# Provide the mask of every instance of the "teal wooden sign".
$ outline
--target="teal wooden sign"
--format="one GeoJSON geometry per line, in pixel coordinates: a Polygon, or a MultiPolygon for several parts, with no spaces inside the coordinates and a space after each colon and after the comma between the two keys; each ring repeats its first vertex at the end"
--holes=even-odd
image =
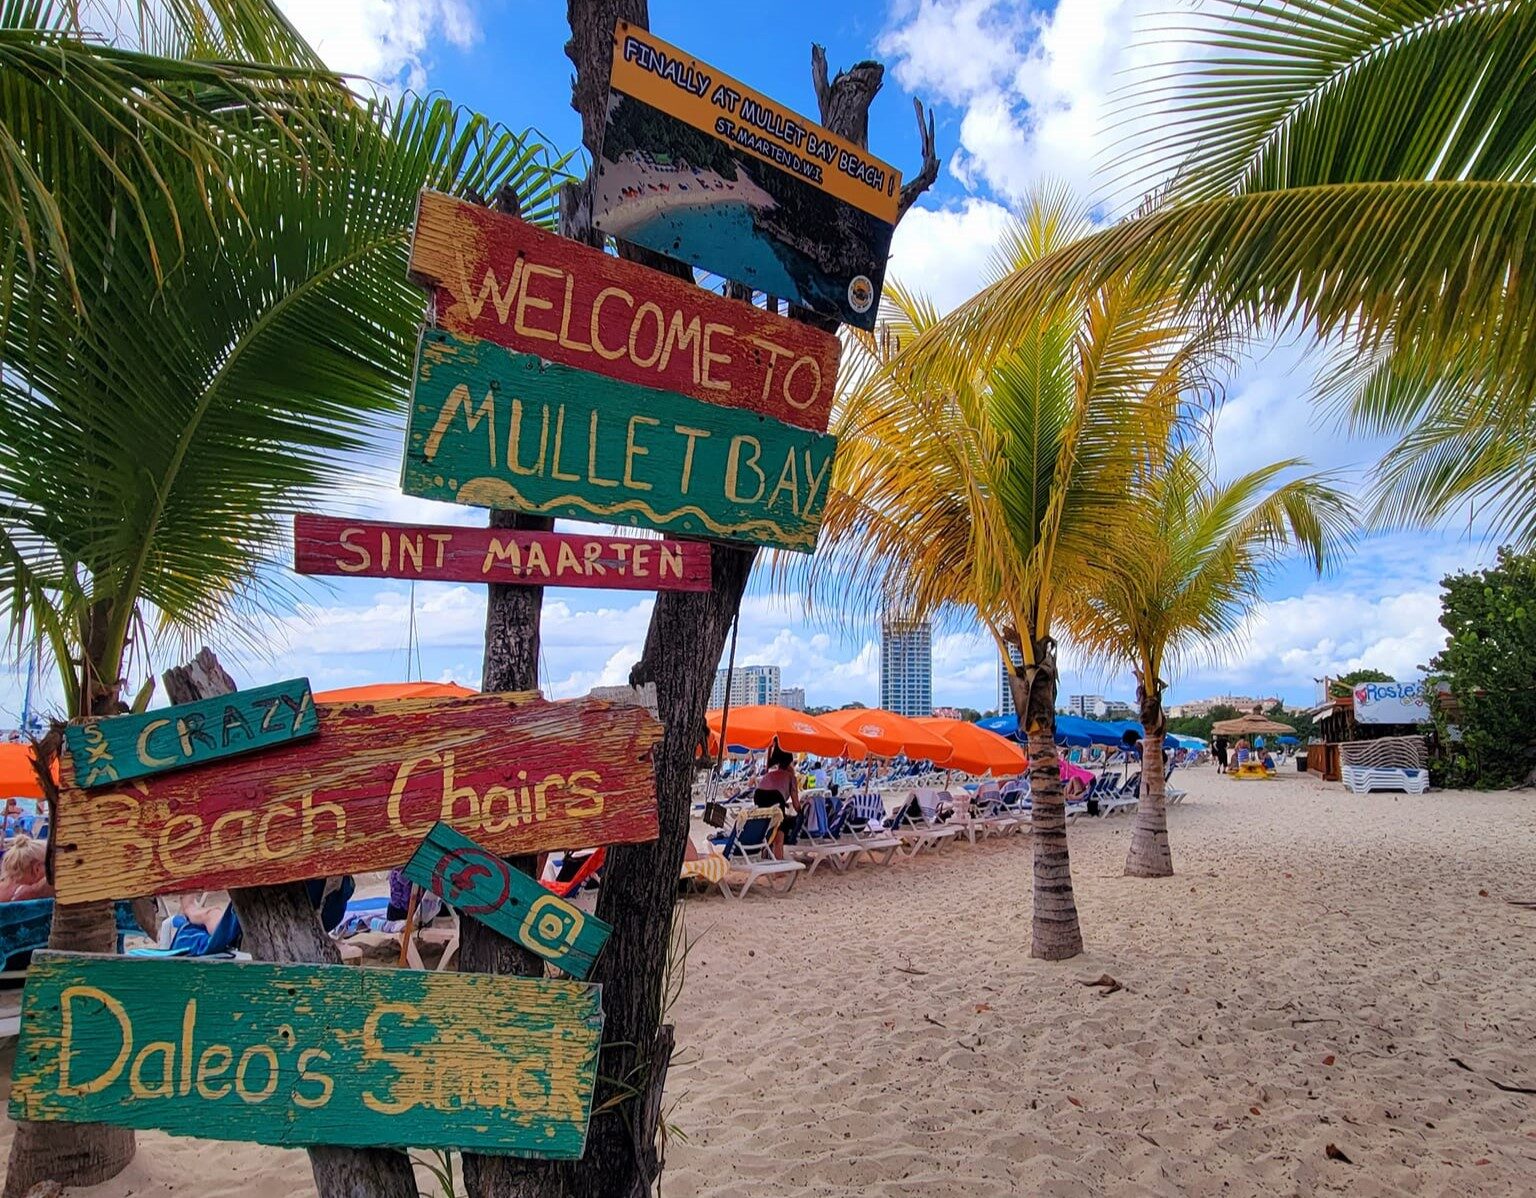
{"type": "Polygon", "coordinates": [[[75,785],[90,788],[209,762],[307,737],[318,731],[318,718],[307,679],[300,678],[144,713],[116,716],[68,726],[64,735],[75,785]]]}
{"type": "Polygon", "coordinates": [[[498,856],[440,821],[433,826],[402,872],[410,881],[442,897],[446,902],[578,978],[585,978],[612,931],[611,926],[560,898],[498,856]]]}
{"type": "MultiPolygon", "coordinates": [[[[461,503],[766,545],[812,552],[830,480],[836,439],[759,414],[628,383],[436,329],[421,338],[401,486],[407,494],[461,503]]],[[[663,328],[658,307],[654,327],[638,320],[631,330],[630,356],[679,352],[673,340],[697,333],[701,340],[701,377],[708,379],[714,352],[708,327],[663,328]],[[652,340],[634,343],[643,331],[652,340]]]]}
{"type": "Polygon", "coordinates": [[[603,1020],[600,987],[586,983],[471,974],[240,962],[161,960],[44,952],[36,954],[27,980],[9,1109],[16,1120],[92,1122],[284,1146],[330,1145],[447,1148],[558,1159],[578,1159],[584,1148],[603,1020]]]}

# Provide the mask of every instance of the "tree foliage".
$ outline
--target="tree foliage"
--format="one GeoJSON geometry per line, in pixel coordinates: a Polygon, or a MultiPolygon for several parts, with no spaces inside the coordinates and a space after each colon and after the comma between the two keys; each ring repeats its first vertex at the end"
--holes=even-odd
{"type": "Polygon", "coordinates": [[[1536,6],[1499,0],[1334,0],[1326,5],[1273,0],[1201,4],[1186,21],[1189,54],[1127,88],[1127,123],[1155,131],[1135,143],[1122,164],[1131,179],[1158,180],[1155,202],[1091,235],[1015,270],[961,308],[947,331],[986,353],[1007,345],[1039,312],[1136,269],[1175,285],[1185,301],[1252,326],[1282,325],[1309,331],[1340,352],[1323,386],[1357,430],[1398,437],[1377,469],[1370,495],[1372,514],[1383,523],[1446,518],[1473,500],[1495,528],[1524,545],[1536,544],[1536,492],[1527,484],[1536,460],[1536,284],[1528,267],[1536,217],[1536,6]]]}
{"type": "Polygon", "coordinates": [[[1371,668],[1362,668],[1344,673],[1331,681],[1329,687],[1329,696],[1335,698],[1346,698],[1352,696],[1355,685],[1362,683],[1378,683],[1395,681],[1390,674],[1371,668]]]}
{"type": "Polygon", "coordinates": [[[266,0],[229,0],[170,19],[181,6],[146,6],[132,36],[175,57],[128,56],[140,72],[126,77],[97,69],[126,53],[58,20],[48,6],[12,2],[4,15],[33,23],[0,30],[0,49],[34,46],[56,75],[6,75],[0,90],[0,126],[12,172],[36,180],[34,210],[53,212],[52,237],[22,219],[5,231],[9,312],[0,336],[0,610],[15,638],[42,636],[60,666],[72,715],[118,694],[129,671],[125,655],[158,632],[201,633],[233,603],[262,600],[262,565],[289,512],[356,475],[379,430],[395,423],[407,397],[422,296],[405,278],[416,195],[423,186],[486,196],[510,187],[531,218],[551,220],[558,172],[541,146],[439,99],[368,104],[338,86],[320,88],[274,113],[266,90],[250,96],[241,81],[300,69],[222,62],[213,71],[197,55],[230,47],[196,16],[222,10],[251,23],[265,10],[276,32],[262,40],[248,24],[235,44],[279,49],[292,31],[266,0]],[[59,74],[95,81],[101,91],[72,99],[59,74]],[[146,114],[141,93],[152,65],[162,106],[146,114]],[[102,155],[98,147],[133,142],[133,153],[102,155]]]}
{"type": "Polygon", "coordinates": [[[1536,554],[1515,552],[1505,547],[1493,567],[1443,577],[1440,622],[1447,634],[1447,645],[1429,664],[1428,685],[1447,684],[1453,703],[1438,705],[1435,718],[1447,759],[1447,782],[1489,788],[1526,782],[1536,764],[1536,554]]]}

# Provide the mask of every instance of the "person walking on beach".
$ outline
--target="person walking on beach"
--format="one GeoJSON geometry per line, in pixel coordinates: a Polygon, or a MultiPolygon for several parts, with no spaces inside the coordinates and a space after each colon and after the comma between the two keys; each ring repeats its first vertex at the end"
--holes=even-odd
{"type": "Polygon", "coordinates": [[[1214,742],[1214,752],[1217,763],[1217,774],[1228,772],[1228,751],[1229,743],[1227,735],[1218,734],[1214,742]]]}

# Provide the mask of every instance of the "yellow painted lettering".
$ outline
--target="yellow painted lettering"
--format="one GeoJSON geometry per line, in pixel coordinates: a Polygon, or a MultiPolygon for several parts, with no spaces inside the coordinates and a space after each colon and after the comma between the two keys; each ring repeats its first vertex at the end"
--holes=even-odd
{"type": "Polygon", "coordinates": [[[239,1059],[235,1079],[235,1089],[240,1098],[248,1104],[258,1104],[271,1097],[277,1087],[279,1079],[279,1064],[275,1051],[267,1044],[255,1044],[246,1048],[239,1059]],[[267,1071],[265,1086],[259,1090],[247,1089],[247,1075],[251,1061],[259,1057],[264,1061],[267,1071]]]}
{"type": "Polygon", "coordinates": [[[582,564],[576,553],[568,542],[559,542],[556,570],[557,576],[564,574],[567,569],[576,574],[582,573],[582,564]]]}
{"type": "Polygon", "coordinates": [[[727,337],[734,335],[730,326],[713,323],[707,323],[704,328],[704,340],[702,358],[702,370],[698,377],[703,387],[715,390],[729,391],[731,386],[728,380],[711,378],[711,364],[729,365],[732,359],[728,353],[718,352],[712,348],[712,339],[717,333],[727,337]]]}
{"type": "Polygon", "coordinates": [[[623,480],[624,487],[635,490],[646,491],[653,489],[652,484],[635,478],[633,474],[634,458],[649,455],[650,450],[635,443],[636,429],[638,425],[659,426],[661,420],[636,413],[630,417],[627,428],[623,480]]]}
{"type": "Polygon", "coordinates": [[[341,534],[339,540],[342,548],[357,555],[357,560],[353,562],[337,560],[337,567],[345,573],[358,573],[369,569],[372,563],[372,556],[366,545],[355,542],[351,538],[363,536],[365,530],[358,528],[346,528],[341,534]]]}
{"type": "Polygon", "coordinates": [[[135,1056],[129,1074],[129,1089],[135,1098],[142,1099],[175,1097],[175,1088],[172,1075],[175,1045],[168,1041],[154,1041],[145,1045],[135,1056]],[[152,1058],[159,1058],[159,1077],[150,1085],[143,1076],[145,1067],[152,1058]]]}
{"type": "MultiPolygon", "coordinates": [[[[385,1017],[392,1015],[401,1016],[407,1025],[421,1018],[415,1006],[404,1003],[381,1003],[370,1012],[363,1024],[362,1039],[365,1060],[381,1060],[393,1064],[398,1076],[409,1072],[413,1057],[411,1053],[393,1053],[385,1051],[378,1027],[385,1017]]],[[[416,1105],[415,1097],[395,1098],[380,1098],[370,1090],[363,1090],[362,1101],[370,1109],[382,1114],[395,1115],[406,1113],[416,1105]]]]}
{"type": "Polygon", "coordinates": [[[298,819],[298,814],[291,806],[281,803],[276,803],[263,812],[258,823],[256,848],[258,857],[264,860],[280,860],[291,856],[300,850],[302,842],[302,836],[285,847],[275,847],[270,844],[271,826],[279,816],[291,819],[298,819]]]}
{"type": "Polygon", "coordinates": [[[167,819],[159,834],[159,854],[164,870],[173,877],[189,875],[198,868],[203,858],[203,852],[201,848],[185,861],[175,861],[172,855],[200,839],[204,826],[201,816],[180,813],[167,819]],[[177,832],[178,827],[184,827],[187,833],[178,837],[177,832]]]}
{"type": "Polygon", "coordinates": [[[630,294],[618,287],[606,287],[594,299],[591,315],[589,334],[593,349],[606,360],[616,360],[624,356],[627,348],[623,345],[612,349],[602,344],[598,335],[602,306],[608,299],[617,298],[626,303],[632,312],[634,308],[634,299],[630,294]]]}
{"type": "Polygon", "coordinates": [[[523,404],[521,399],[514,398],[512,402],[511,419],[507,449],[507,466],[513,473],[525,476],[540,476],[544,471],[549,432],[549,409],[547,404],[541,407],[541,425],[537,458],[531,466],[523,466],[520,459],[520,448],[523,420],[523,404]]]}
{"type": "Polygon", "coordinates": [[[588,469],[588,480],[590,484],[608,487],[616,487],[620,482],[616,479],[607,479],[600,477],[597,473],[598,427],[599,419],[599,413],[595,410],[590,413],[589,422],[588,469]]]}
{"type": "Polygon", "coordinates": [[[568,274],[565,278],[565,290],[558,344],[567,349],[580,352],[590,352],[593,347],[589,344],[571,340],[569,334],[569,328],[572,312],[573,300],[574,278],[568,274]]]}
{"type": "Polygon", "coordinates": [[[757,464],[761,453],[761,444],[756,438],[743,434],[732,438],[728,455],[724,488],[726,497],[736,503],[750,504],[760,500],[766,487],[766,477],[757,464]],[[741,467],[751,470],[758,479],[756,491],[750,496],[741,495],[738,489],[741,467]],[[750,457],[743,459],[741,455],[742,446],[749,443],[751,447],[750,457]]]}
{"type": "Polygon", "coordinates": [[[435,557],[434,568],[442,569],[444,565],[446,546],[453,540],[453,533],[429,533],[427,538],[435,544],[435,557]]]}
{"type": "Polygon", "coordinates": [[[302,1051],[297,1060],[297,1067],[299,1075],[299,1084],[314,1082],[320,1086],[320,1092],[315,1095],[306,1095],[298,1092],[296,1086],[293,1096],[294,1104],[306,1109],[316,1109],[325,1105],[330,1101],[334,1091],[334,1081],[329,1075],[310,1070],[309,1066],[311,1061],[328,1061],[332,1058],[329,1053],[318,1048],[310,1047],[302,1051]]]}
{"type": "Polygon", "coordinates": [[[580,475],[572,473],[561,474],[561,460],[565,414],[565,407],[563,403],[557,410],[554,443],[553,462],[550,476],[557,481],[580,481],[580,475]]]}
{"type": "Polygon", "coordinates": [[[552,341],[558,341],[557,334],[549,330],[531,327],[526,324],[526,316],[529,308],[539,311],[552,310],[554,306],[553,300],[537,298],[530,289],[536,277],[556,279],[563,277],[563,272],[557,269],[528,262],[524,267],[521,291],[518,300],[514,327],[517,332],[530,338],[552,341]]]}
{"type": "Polygon", "coordinates": [[[229,863],[236,863],[249,857],[251,853],[251,834],[256,814],[248,809],[223,814],[216,819],[209,833],[209,848],[214,858],[229,863]],[[240,825],[239,839],[233,845],[226,845],[223,840],[223,831],[230,825],[240,825]]]}
{"type": "Polygon", "coordinates": [[[161,729],[170,726],[171,720],[162,718],[150,721],[141,731],[137,741],[137,754],[140,762],[147,767],[159,767],[175,764],[178,760],[175,756],[167,757],[158,756],[152,752],[149,743],[154,734],[161,729]]]}
{"type": "Polygon", "coordinates": [[[811,406],[819,396],[822,385],[821,367],[814,357],[804,356],[797,359],[784,376],[782,393],[785,401],[792,408],[803,411],[811,406]],[[797,400],[794,393],[796,377],[809,370],[809,386],[803,399],[797,400]]]}
{"type": "Polygon", "coordinates": [[[494,564],[508,563],[513,573],[521,573],[521,549],[515,539],[504,541],[496,537],[491,537],[482,565],[482,574],[489,574],[494,564]]]}
{"type": "MultiPolygon", "coordinates": [[[[61,1024],[58,1052],[58,1088],[61,1096],[78,1097],[99,1093],[115,1082],[121,1075],[132,1054],[134,1040],[132,1027],[123,1004],[102,989],[86,985],[73,985],[63,989],[60,996],[61,1024]],[[74,1001],[85,998],[99,1003],[117,1023],[120,1037],[120,1048],[113,1060],[103,1072],[89,1081],[77,1081],[72,1078],[71,1069],[75,1040],[74,1001]]],[[[88,1038],[93,1047],[100,1041],[93,1034],[88,1038]]]]}
{"type": "Polygon", "coordinates": [[[670,572],[674,577],[681,579],[682,575],[684,559],[684,554],[681,548],[663,543],[658,546],[660,559],[659,566],[660,578],[665,579],[670,572]]]}
{"type": "Polygon", "coordinates": [[[413,828],[404,823],[401,809],[405,791],[411,775],[418,767],[429,764],[441,767],[442,758],[434,753],[404,761],[397,771],[386,805],[387,817],[392,828],[398,836],[415,839],[423,838],[432,826],[428,822],[413,828]]]}
{"type": "Polygon", "coordinates": [[[781,493],[787,491],[789,495],[791,509],[794,515],[799,516],[800,512],[798,493],[798,475],[793,447],[787,451],[776,486],[770,494],[766,506],[772,511],[781,493]]]}
{"type": "Polygon", "coordinates": [[[589,541],[583,545],[583,554],[586,576],[597,575],[601,576],[606,574],[606,569],[601,561],[602,551],[601,542],[589,541]]]}
{"type": "Polygon", "coordinates": [[[680,493],[684,495],[688,494],[694,457],[695,444],[698,439],[711,437],[710,431],[674,424],[674,431],[687,438],[687,442],[681,474],[680,493]]]}
{"type": "Polygon", "coordinates": [[[674,311],[667,329],[657,366],[659,371],[666,371],[674,351],[692,346],[691,357],[691,372],[696,384],[700,377],[700,318],[696,316],[685,326],[682,311],[674,311]]]}
{"type": "Polygon", "coordinates": [[[479,407],[472,410],[472,397],[467,384],[459,383],[451,389],[440,410],[423,448],[423,458],[430,463],[435,458],[441,443],[455,415],[462,409],[465,416],[467,432],[473,433],[483,419],[487,425],[488,448],[490,467],[495,468],[497,460],[497,446],[495,432],[495,392],[488,390],[479,407]]]}
{"type": "Polygon", "coordinates": [[[628,350],[631,361],[638,367],[649,368],[656,364],[662,351],[665,337],[665,318],[658,305],[650,301],[645,301],[636,309],[631,325],[628,341],[628,350]],[[642,325],[648,314],[654,318],[654,339],[649,355],[642,359],[637,350],[638,335],[642,325]]]}
{"type": "Polygon", "coordinates": [[[550,573],[549,565],[542,545],[535,541],[529,544],[526,559],[526,573],[530,575],[536,572],[548,577],[550,573]]]}
{"type": "Polygon", "coordinates": [[[418,533],[413,544],[408,534],[400,533],[398,541],[399,570],[404,571],[407,567],[407,557],[412,558],[414,570],[417,574],[421,574],[424,546],[423,535],[418,533]]]}
{"type": "Polygon", "coordinates": [[[600,774],[591,770],[577,770],[570,775],[568,781],[570,792],[576,799],[585,800],[584,804],[572,804],[567,807],[566,814],[578,818],[592,818],[602,815],[604,808],[604,797],[601,791],[597,789],[602,783],[600,774]]]}
{"type": "Polygon", "coordinates": [[[232,1091],[232,1087],[228,1082],[218,1086],[209,1085],[209,1079],[216,1078],[227,1072],[233,1062],[233,1050],[228,1046],[215,1044],[208,1047],[200,1055],[197,1066],[196,1087],[199,1096],[212,1102],[227,1096],[232,1091]],[[215,1058],[220,1062],[215,1066],[210,1064],[215,1058]]]}

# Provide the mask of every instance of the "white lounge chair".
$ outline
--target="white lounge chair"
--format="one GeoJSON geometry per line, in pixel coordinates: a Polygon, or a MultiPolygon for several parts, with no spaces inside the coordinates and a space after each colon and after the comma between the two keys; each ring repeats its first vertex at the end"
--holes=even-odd
{"type": "Polygon", "coordinates": [[[827,797],[822,793],[813,793],[802,797],[801,801],[806,813],[806,820],[799,842],[785,845],[785,856],[792,861],[798,861],[806,865],[809,878],[823,862],[829,863],[837,873],[845,872],[853,862],[865,849],[852,841],[839,838],[832,830],[827,797]]]}
{"type": "Polygon", "coordinates": [[[719,881],[720,890],[729,898],[741,900],[760,879],[767,879],[768,888],[775,893],[788,894],[798,877],[807,868],[802,862],[782,860],[773,854],[772,843],[782,820],[782,810],[776,807],[739,809],[722,849],[729,871],[719,881]],[[787,883],[780,889],[776,880],[787,877],[787,883]],[[740,886],[739,890],[732,890],[733,881],[740,886]]]}
{"type": "Polygon", "coordinates": [[[925,788],[911,792],[905,800],[898,798],[891,831],[901,842],[903,856],[912,857],[925,850],[932,850],[955,840],[961,833],[961,828],[949,822],[939,822],[938,813],[941,792],[925,788]],[[911,815],[912,799],[917,801],[920,816],[911,815]]]}

